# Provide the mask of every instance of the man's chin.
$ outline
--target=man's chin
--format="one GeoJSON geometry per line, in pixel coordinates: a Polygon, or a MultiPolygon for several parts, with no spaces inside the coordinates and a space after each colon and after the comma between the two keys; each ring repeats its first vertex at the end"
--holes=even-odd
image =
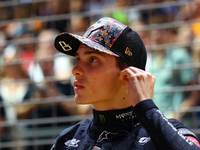
{"type": "Polygon", "coordinates": [[[90,104],[86,102],[86,99],[80,96],[75,95],[74,100],[76,104],[90,104]]]}

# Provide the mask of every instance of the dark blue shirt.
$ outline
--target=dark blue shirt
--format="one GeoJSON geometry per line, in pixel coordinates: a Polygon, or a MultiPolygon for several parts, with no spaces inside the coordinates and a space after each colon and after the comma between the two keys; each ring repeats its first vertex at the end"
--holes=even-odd
{"type": "Polygon", "coordinates": [[[200,150],[200,149],[196,144],[189,140],[186,136],[191,136],[196,138],[195,134],[189,129],[177,120],[173,119],[166,119],[156,106],[152,100],[146,100],[141,102],[134,107],[130,107],[126,109],[120,110],[113,110],[104,112],[96,111],[95,109],[93,113],[94,117],[93,119],[86,119],[64,130],[57,138],[51,150],[99,150],[112,150],[110,149],[117,150],[200,150]]]}

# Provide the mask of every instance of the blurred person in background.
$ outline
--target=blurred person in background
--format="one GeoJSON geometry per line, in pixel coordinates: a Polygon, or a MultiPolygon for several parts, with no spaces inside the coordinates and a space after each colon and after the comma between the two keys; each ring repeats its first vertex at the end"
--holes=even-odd
{"type": "MultiPolygon", "coordinates": [[[[195,0],[196,3],[191,4],[192,15],[194,22],[191,23],[191,26],[194,37],[193,42],[193,48],[192,50],[194,63],[199,63],[200,61],[200,48],[199,44],[200,38],[200,21],[198,21],[196,20],[200,20],[200,2],[199,0],[195,0]]],[[[200,70],[199,68],[198,72],[200,70]]]]}
{"type": "Polygon", "coordinates": [[[19,58],[18,53],[20,50],[13,45],[8,45],[3,51],[3,56],[2,77],[0,87],[0,96],[1,102],[3,105],[4,112],[5,114],[5,118],[8,125],[6,128],[6,134],[4,134],[4,141],[9,141],[16,140],[17,142],[18,138],[17,136],[18,134],[18,129],[16,125],[17,119],[17,107],[22,104],[25,99],[29,99],[32,95],[34,88],[32,83],[27,73],[23,68],[22,64],[18,62],[19,58]]]}
{"type": "Polygon", "coordinates": [[[5,36],[4,32],[0,31],[0,63],[1,61],[3,53],[4,48],[5,49],[7,43],[6,34],[5,36]]]}
{"type": "MultiPolygon", "coordinates": [[[[194,22],[193,21],[190,25],[193,36],[193,40],[191,40],[192,43],[191,50],[193,61],[191,61],[195,64],[196,64],[200,63],[200,44],[199,46],[200,40],[200,23],[196,20],[199,20],[200,18],[200,2],[199,0],[195,0],[194,2],[185,6],[185,11],[183,12],[191,12],[189,13],[184,13],[183,17],[185,16],[189,16],[185,18],[188,19],[192,18],[194,22]]],[[[186,110],[191,107],[198,106],[199,106],[200,100],[200,93],[198,90],[193,92],[195,93],[192,95],[183,102],[181,106],[182,109],[186,109],[186,110]]],[[[189,123],[192,121],[187,119],[192,119],[192,113],[187,113],[186,111],[186,114],[182,114],[182,118],[179,118],[187,122],[185,123],[192,127],[193,127],[193,125],[189,123]]],[[[196,73],[197,71],[197,79],[196,81],[198,85],[200,82],[200,68],[197,68],[196,73]]],[[[199,113],[195,115],[197,115],[198,119],[200,117],[199,113]]],[[[198,122],[198,126],[200,125],[198,122]]]]}
{"type": "MultiPolygon", "coordinates": [[[[58,15],[65,14],[69,13],[70,1],[62,0],[56,0],[54,1],[50,1],[46,2],[45,10],[48,12],[52,12],[50,13],[45,14],[47,15],[58,15]]],[[[62,20],[58,20],[52,21],[47,22],[46,29],[54,29],[60,32],[64,32],[64,31],[68,30],[69,26],[68,28],[69,20],[65,19],[62,20]]],[[[44,11],[44,9],[41,10],[44,11]]]]}
{"type": "Polygon", "coordinates": [[[154,94],[154,101],[167,117],[174,117],[174,111],[178,109],[180,105],[187,97],[190,93],[184,92],[165,92],[165,90],[178,86],[185,86],[191,84],[195,81],[195,72],[191,69],[186,68],[181,69],[177,68],[174,70],[171,68],[186,64],[187,65],[192,63],[192,57],[190,49],[187,47],[178,46],[182,44],[181,43],[185,44],[192,40],[192,35],[191,30],[189,26],[183,26],[175,30],[165,29],[157,30],[153,31],[151,40],[154,39],[153,44],[160,44],[175,43],[178,45],[169,46],[165,49],[159,49],[158,51],[154,51],[152,54],[151,64],[149,66],[149,70],[156,78],[158,82],[155,85],[155,91],[157,90],[158,92],[154,94]],[[159,90],[163,91],[159,93],[159,90]]]}
{"type": "Polygon", "coordinates": [[[3,69],[2,70],[3,66],[2,68],[4,58],[3,57],[3,51],[5,48],[7,43],[6,38],[6,34],[5,36],[4,32],[0,31],[0,81],[2,77],[2,73],[3,69]]]}
{"type": "MultiPolygon", "coordinates": [[[[180,106],[181,112],[177,112],[177,119],[181,120],[182,122],[191,128],[199,128],[200,126],[200,115],[199,111],[192,112],[191,109],[193,110],[193,107],[200,106],[200,91],[198,88],[197,90],[193,90],[191,95],[185,99],[181,105],[180,106]]],[[[200,34],[196,34],[198,33],[198,31],[194,34],[195,36],[192,42],[193,42],[192,46],[193,64],[199,66],[200,60],[200,34]]],[[[197,74],[196,85],[200,86],[200,68],[198,67],[196,70],[197,74]]],[[[199,139],[200,138],[200,134],[198,134],[199,139]]]]}
{"type": "Polygon", "coordinates": [[[78,33],[79,31],[79,33],[83,32],[82,33],[86,30],[87,30],[87,29],[89,25],[89,18],[81,16],[82,15],[73,15],[70,20],[70,31],[78,33]]]}
{"type": "Polygon", "coordinates": [[[70,0],[69,3],[69,11],[72,13],[78,12],[82,12],[85,11],[85,0],[70,0]]]}

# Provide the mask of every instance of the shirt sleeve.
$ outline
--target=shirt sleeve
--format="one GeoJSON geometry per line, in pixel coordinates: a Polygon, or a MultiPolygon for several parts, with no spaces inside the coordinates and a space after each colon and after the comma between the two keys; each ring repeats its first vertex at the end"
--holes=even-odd
{"type": "MultiPolygon", "coordinates": [[[[141,102],[136,105],[134,109],[136,115],[141,124],[144,126],[156,148],[156,149],[163,150],[200,150],[200,147],[193,141],[189,138],[186,138],[189,136],[194,138],[192,139],[198,142],[195,135],[191,130],[184,126],[180,126],[181,123],[179,121],[179,125],[170,122],[162,113],[154,103],[152,100],[148,99],[141,102]],[[187,136],[182,132],[179,131],[183,131],[183,128],[187,134],[187,136]]],[[[177,120],[176,123],[178,122],[177,120]]]]}

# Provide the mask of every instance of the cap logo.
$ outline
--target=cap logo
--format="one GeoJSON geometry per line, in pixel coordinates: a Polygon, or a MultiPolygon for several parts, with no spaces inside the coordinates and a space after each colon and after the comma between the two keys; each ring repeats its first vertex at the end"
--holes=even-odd
{"type": "Polygon", "coordinates": [[[59,41],[60,46],[61,46],[64,51],[68,51],[72,50],[71,46],[68,44],[67,44],[63,41],[59,41]]]}
{"type": "Polygon", "coordinates": [[[127,56],[132,56],[132,53],[128,47],[127,47],[125,51],[125,54],[129,55],[127,56]]]}
{"type": "Polygon", "coordinates": [[[97,30],[104,26],[104,24],[98,23],[95,24],[89,27],[87,31],[84,35],[83,37],[87,37],[93,32],[96,30],[97,30]]]}

